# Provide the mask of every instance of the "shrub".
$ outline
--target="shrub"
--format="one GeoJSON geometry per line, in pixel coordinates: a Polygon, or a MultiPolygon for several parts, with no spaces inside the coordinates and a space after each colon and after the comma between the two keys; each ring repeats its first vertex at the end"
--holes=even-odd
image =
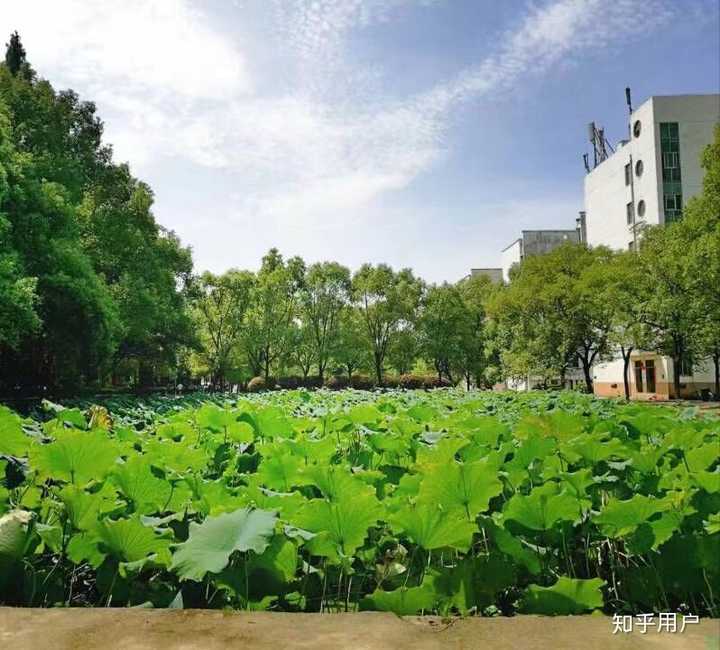
{"type": "Polygon", "coordinates": [[[413,374],[405,374],[400,376],[399,380],[399,384],[401,388],[408,389],[419,389],[424,387],[424,381],[426,378],[421,375],[413,374]]]}
{"type": "Polygon", "coordinates": [[[451,382],[444,378],[440,379],[436,376],[432,375],[428,375],[423,378],[423,383],[422,387],[426,389],[432,389],[452,386],[451,382]]]}
{"type": "Polygon", "coordinates": [[[278,378],[277,382],[277,386],[282,389],[286,389],[291,390],[296,389],[303,386],[303,377],[295,375],[291,375],[289,376],[283,376],[278,378]]]}
{"type": "Polygon", "coordinates": [[[370,390],[374,388],[375,384],[374,380],[368,375],[359,374],[357,375],[353,375],[351,383],[352,388],[360,390],[370,390]]]}
{"type": "Polygon", "coordinates": [[[384,387],[392,389],[400,387],[400,377],[393,375],[387,375],[383,377],[383,385],[384,387]]]}
{"type": "Polygon", "coordinates": [[[247,385],[247,391],[251,393],[255,393],[260,392],[267,390],[271,390],[275,387],[276,383],[274,378],[270,377],[266,380],[265,378],[260,376],[256,376],[249,381],[247,385]]]}
{"type": "Polygon", "coordinates": [[[347,376],[341,375],[343,376],[332,376],[328,377],[325,381],[325,387],[331,390],[341,390],[347,388],[350,384],[349,380],[347,376]]]}

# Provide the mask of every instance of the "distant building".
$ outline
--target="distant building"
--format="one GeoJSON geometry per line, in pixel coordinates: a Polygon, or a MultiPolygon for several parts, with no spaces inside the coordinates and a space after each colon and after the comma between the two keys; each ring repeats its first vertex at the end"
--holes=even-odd
{"type": "Polygon", "coordinates": [[[586,237],[589,246],[606,245],[615,249],[626,249],[635,247],[641,226],[664,224],[680,218],[684,202],[701,191],[703,171],[700,165],[700,159],[703,148],[712,141],[714,128],[720,119],[720,95],[681,95],[677,96],[653,96],[629,114],[628,138],[620,142],[615,150],[608,152],[604,142],[600,143],[603,150],[600,159],[586,175],[584,184],[586,237]]]}
{"type": "Polygon", "coordinates": [[[570,230],[523,230],[520,237],[504,249],[501,253],[502,275],[504,281],[509,282],[509,270],[514,264],[518,264],[524,259],[529,256],[547,253],[567,242],[577,243],[581,240],[578,228],[570,230]]]}
{"type": "MultiPolygon", "coordinates": [[[[603,133],[591,123],[590,136],[594,146],[592,169],[587,159],[588,172],[584,185],[585,206],[584,223],[587,243],[592,246],[605,245],[615,249],[635,249],[643,225],[663,225],[681,218],[683,206],[689,198],[701,191],[703,172],[700,161],[702,151],[713,139],[715,126],[720,120],[720,95],[653,96],[629,114],[628,139],[620,142],[616,149],[609,152],[603,133]]],[[[673,396],[673,379],[675,370],[672,360],[652,352],[638,351],[631,356],[629,375],[631,396],[637,399],[665,399],[673,396]]],[[[713,387],[712,363],[698,360],[694,365],[689,358],[678,371],[681,375],[681,396],[688,396],[713,387]]],[[[623,360],[618,359],[608,363],[596,364],[593,369],[595,392],[600,395],[623,395],[623,360]]]]}
{"type": "Polygon", "coordinates": [[[503,279],[502,270],[501,268],[472,268],[471,272],[469,277],[484,276],[488,277],[492,282],[497,283],[501,283],[503,279]]]}

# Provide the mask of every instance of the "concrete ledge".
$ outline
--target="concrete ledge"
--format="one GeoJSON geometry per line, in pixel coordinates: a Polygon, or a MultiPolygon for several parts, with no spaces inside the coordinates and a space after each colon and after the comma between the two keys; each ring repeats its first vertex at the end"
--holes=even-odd
{"type": "Polygon", "coordinates": [[[384,613],[334,614],[302,614],[227,612],[206,610],[94,609],[26,609],[0,608],[0,648],[56,650],[72,649],[85,650],[194,649],[209,650],[235,648],[270,650],[293,648],[313,650],[377,649],[410,650],[491,648],[501,650],[564,649],[605,650],[609,648],[671,650],[712,650],[720,647],[720,619],[708,619],[687,627],[684,633],[666,633],[651,629],[644,635],[637,632],[613,635],[611,618],[599,616],[571,617],[551,617],[521,616],[510,618],[475,618],[444,620],[432,617],[409,617],[403,619],[384,613]]]}

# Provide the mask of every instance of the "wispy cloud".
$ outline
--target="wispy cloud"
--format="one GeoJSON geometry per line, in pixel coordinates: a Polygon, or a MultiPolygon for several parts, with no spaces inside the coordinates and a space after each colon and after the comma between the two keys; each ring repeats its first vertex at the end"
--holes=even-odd
{"type": "MultiPolygon", "coordinates": [[[[273,6],[258,5],[273,14],[272,41],[263,46],[284,53],[289,71],[264,71],[281,79],[273,88],[253,78],[254,51],[211,22],[202,3],[193,4],[188,0],[137,0],[113,1],[57,0],[51,3],[31,0],[0,5],[0,24],[21,30],[33,62],[42,74],[63,85],[71,85],[97,101],[119,158],[131,160],[142,172],[172,158],[234,174],[235,213],[241,218],[256,217],[276,223],[314,227],[331,215],[335,223],[358,218],[364,206],[385,193],[403,189],[442,160],[453,114],[462,104],[507,91],[526,77],[543,75],[555,66],[609,47],[641,32],[647,36],[684,8],[667,0],[559,0],[529,5],[523,15],[507,31],[499,33],[487,57],[426,91],[400,100],[381,95],[372,80],[374,71],[355,67],[346,57],[345,44],[352,31],[400,17],[415,4],[430,4],[431,0],[278,0],[273,6]]],[[[250,13],[248,6],[225,10],[250,13]]]]}

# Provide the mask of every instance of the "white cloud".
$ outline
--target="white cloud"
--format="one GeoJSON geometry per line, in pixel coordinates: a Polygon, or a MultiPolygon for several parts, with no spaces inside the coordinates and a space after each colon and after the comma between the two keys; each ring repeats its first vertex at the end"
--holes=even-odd
{"type": "MultiPolygon", "coordinates": [[[[230,172],[235,180],[227,193],[236,197],[233,212],[241,219],[262,219],[266,228],[294,226],[300,229],[326,228],[331,220],[339,230],[348,219],[357,221],[364,208],[386,193],[404,188],[443,159],[446,135],[453,111],[464,102],[506,91],[528,75],[542,74],[556,64],[612,45],[643,30],[648,33],[674,13],[666,0],[561,0],[532,6],[511,30],[499,35],[497,45],[485,59],[421,94],[399,100],[378,95],[372,72],[348,64],[343,47],[352,30],[395,18],[413,4],[413,0],[277,0],[273,8],[273,40],[263,46],[284,54],[288,69],[263,71],[264,77],[279,79],[272,88],[251,78],[252,63],[257,54],[228,29],[221,32],[209,19],[201,3],[192,4],[187,0],[56,0],[52,2],[26,1],[1,4],[0,23],[20,30],[34,66],[57,86],[73,86],[84,96],[96,100],[119,159],[131,161],[141,174],[160,167],[169,158],[230,172]]],[[[252,18],[247,6],[230,9],[245,20],[252,18]]]]}

